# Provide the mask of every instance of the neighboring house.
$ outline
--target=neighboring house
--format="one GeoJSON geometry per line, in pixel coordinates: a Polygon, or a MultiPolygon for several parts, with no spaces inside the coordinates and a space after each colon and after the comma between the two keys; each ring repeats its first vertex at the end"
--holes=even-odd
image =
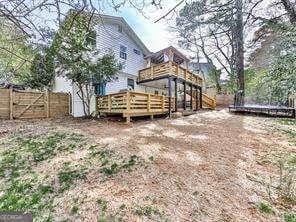
{"type": "Polygon", "coordinates": [[[205,62],[199,62],[201,63],[195,62],[190,62],[189,65],[189,69],[191,69],[194,73],[199,74],[202,76],[203,80],[203,90],[209,95],[213,97],[217,94],[216,90],[216,86],[210,81],[209,80],[209,74],[211,70],[215,68],[212,64],[205,62]]]}
{"type": "Polygon", "coordinates": [[[189,70],[190,68],[193,72],[201,74],[199,73],[201,73],[205,75],[206,76],[208,76],[209,72],[214,68],[213,65],[212,65],[209,63],[199,62],[201,63],[195,62],[190,62],[189,65],[189,70]]]}
{"type": "MultiPolygon", "coordinates": [[[[95,94],[100,96],[115,93],[129,91],[152,93],[158,95],[168,96],[168,81],[166,71],[175,71],[186,78],[190,77],[190,81],[184,81],[184,84],[175,83],[174,87],[179,89],[173,94],[177,99],[175,100],[179,103],[178,95],[182,93],[178,91],[183,89],[184,95],[184,87],[189,92],[191,84],[191,90],[199,90],[199,86],[192,83],[202,81],[199,77],[188,71],[189,59],[172,46],[166,48],[155,53],[150,52],[144,44],[123,18],[119,17],[104,15],[97,15],[98,23],[94,25],[96,33],[96,45],[97,49],[104,53],[112,50],[117,60],[123,64],[123,68],[117,76],[116,80],[110,82],[105,85],[94,85],[95,94]],[[187,89],[185,83],[189,84],[187,89]],[[160,77],[160,74],[165,77],[160,77]],[[153,74],[153,80],[151,74],[153,74]]],[[[79,89],[64,77],[56,77],[53,90],[57,92],[67,92],[72,94],[72,115],[75,117],[84,116],[82,102],[77,93],[79,89]]],[[[91,103],[91,112],[95,112],[95,98],[91,103]]],[[[183,96],[184,99],[189,100],[183,96]]]]}

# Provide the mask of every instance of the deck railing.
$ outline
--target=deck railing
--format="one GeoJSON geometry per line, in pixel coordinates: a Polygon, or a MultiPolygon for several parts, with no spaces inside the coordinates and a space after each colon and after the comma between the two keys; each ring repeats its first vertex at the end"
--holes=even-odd
{"type": "MultiPolygon", "coordinates": [[[[130,91],[128,92],[116,93],[97,97],[97,108],[99,112],[106,113],[121,113],[125,115],[130,115],[132,116],[138,114],[142,114],[149,115],[165,113],[169,111],[169,97],[165,96],[139,92],[134,92],[130,91]]],[[[173,96],[171,99],[171,111],[174,111],[175,107],[175,100],[173,96]]]]}
{"type": "Polygon", "coordinates": [[[201,86],[203,81],[201,77],[192,73],[192,72],[184,68],[173,62],[169,61],[164,63],[154,65],[148,68],[140,70],[139,73],[138,81],[140,82],[146,80],[152,79],[163,76],[169,75],[177,77],[185,80],[197,85],[201,86]]]}

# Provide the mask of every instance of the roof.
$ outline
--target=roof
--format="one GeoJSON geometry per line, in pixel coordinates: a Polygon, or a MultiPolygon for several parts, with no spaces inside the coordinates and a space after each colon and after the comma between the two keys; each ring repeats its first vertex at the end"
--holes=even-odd
{"type": "Polygon", "coordinates": [[[8,88],[8,89],[10,88],[22,90],[25,90],[25,86],[24,85],[16,84],[8,82],[0,82],[0,88],[8,88]]]}
{"type": "Polygon", "coordinates": [[[186,56],[174,47],[172,46],[168,46],[170,47],[167,47],[157,52],[153,53],[151,53],[145,57],[147,58],[160,54],[164,53],[165,51],[172,50],[174,54],[175,54],[187,61],[190,61],[186,56]]]}
{"type": "Polygon", "coordinates": [[[96,17],[101,20],[104,21],[108,21],[112,22],[119,23],[122,25],[123,25],[124,30],[128,32],[127,33],[137,44],[140,47],[144,54],[149,54],[151,53],[149,50],[138,36],[130,26],[125,20],[123,17],[114,16],[101,14],[96,14],[96,17]]]}

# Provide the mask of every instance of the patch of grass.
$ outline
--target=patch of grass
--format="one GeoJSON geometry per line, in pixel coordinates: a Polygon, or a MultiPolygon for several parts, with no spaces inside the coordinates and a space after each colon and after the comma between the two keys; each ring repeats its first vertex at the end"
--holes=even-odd
{"type": "Polygon", "coordinates": [[[132,155],[128,160],[124,160],[122,163],[122,168],[130,169],[132,167],[136,164],[138,159],[139,159],[136,155],[132,155]]]}
{"type": "Polygon", "coordinates": [[[79,209],[79,207],[77,206],[73,206],[71,209],[71,214],[77,214],[79,209]]]}
{"type": "Polygon", "coordinates": [[[287,118],[281,118],[283,119],[278,119],[278,122],[283,125],[290,125],[295,126],[296,124],[296,120],[295,119],[287,118]]]}
{"type": "Polygon", "coordinates": [[[101,169],[101,173],[102,171],[105,175],[110,176],[118,173],[120,169],[120,167],[117,163],[113,163],[110,167],[104,167],[101,169]]]}
{"type": "Polygon", "coordinates": [[[139,216],[145,216],[149,218],[151,218],[151,217],[156,215],[157,216],[162,216],[162,214],[158,208],[154,206],[148,205],[144,205],[146,206],[137,206],[135,210],[134,211],[135,214],[139,216]]]}
{"type": "Polygon", "coordinates": [[[86,179],[86,173],[85,169],[71,169],[70,166],[66,165],[65,165],[63,169],[63,170],[58,173],[58,178],[60,186],[60,187],[59,191],[62,192],[66,190],[72,186],[75,181],[79,180],[83,180],[86,179]]]}
{"type": "Polygon", "coordinates": [[[95,145],[93,145],[89,147],[89,151],[91,152],[88,154],[92,157],[99,157],[99,158],[101,162],[101,166],[105,166],[106,165],[110,162],[110,158],[112,157],[113,152],[110,150],[104,148],[106,147],[104,147],[100,149],[95,145]]]}
{"type": "Polygon", "coordinates": [[[39,136],[32,136],[27,138],[25,137],[20,137],[16,140],[19,147],[25,147],[25,149],[31,153],[34,161],[38,162],[51,158],[55,155],[55,152],[58,147],[58,145],[62,140],[66,138],[66,134],[64,133],[57,132],[51,135],[39,136]]]}
{"type": "Polygon", "coordinates": [[[41,214],[42,211],[51,209],[54,195],[53,193],[54,188],[49,185],[41,184],[38,185],[38,181],[34,180],[27,180],[26,181],[20,180],[14,180],[5,191],[3,195],[0,196],[0,211],[29,211],[33,213],[33,215],[41,214]]]}
{"type": "Polygon", "coordinates": [[[135,155],[133,155],[126,159],[122,160],[121,162],[117,162],[113,163],[112,164],[108,166],[104,166],[101,170],[101,172],[108,176],[110,176],[114,175],[118,173],[122,170],[126,170],[131,171],[132,167],[133,167],[137,164],[139,164],[141,163],[141,159],[135,155]]]}
{"type": "Polygon", "coordinates": [[[284,221],[287,222],[296,222],[296,214],[294,213],[286,213],[284,216],[284,221]]]}
{"type": "Polygon", "coordinates": [[[31,168],[40,162],[46,160],[50,159],[56,156],[59,152],[66,151],[70,151],[76,148],[79,144],[74,144],[72,140],[72,134],[68,135],[62,132],[51,133],[38,135],[26,135],[14,137],[13,136],[10,140],[3,144],[6,147],[2,153],[0,153],[0,177],[4,177],[9,180],[16,178],[23,174],[30,172],[31,168]]]}
{"type": "Polygon", "coordinates": [[[98,217],[98,220],[96,221],[101,222],[105,222],[105,221],[107,222],[108,220],[108,219],[106,215],[107,206],[108,202],[106,200],[99,198],[98,200],[97,198],[97,203],[99,207],[100,211],[100,213],[98,217]]]}
{"type": "Polygon", "coordinates": [[[108,202],[105,200],[100,198],[98,199],[97,200],[97,204],[99,205],[100,209],[102,212],[106,212],[107,208],[107,206],[108,202]]]}
{"type": "Polygon", "coordinates": [[[273,213],[273,210],[271,206],[267,203],[261,202],[258,206],[259,211],[262,213],[269,214],[273,213]]]}

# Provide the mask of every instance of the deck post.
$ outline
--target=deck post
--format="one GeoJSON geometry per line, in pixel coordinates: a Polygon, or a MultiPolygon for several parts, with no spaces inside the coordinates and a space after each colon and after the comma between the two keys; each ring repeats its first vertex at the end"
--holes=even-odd
{"type": "Polygon", "coordinates": [[[150,62],[150,79],[153,79],[154,78],[153,67],[153,66],[150,62]]]}
{"type": "Polygon", "coordinates": [[[190,107],[192,111],[193,109],[193,87],[191,83],[190,88],[190,97],[191,95],[190,102],[190,107]]]}
{"type": "Polygon", "coordinates": [[[152,95],[148,94],[147,108],[147,112],[150,112],[151,108],[151,96],[152,95]]]}
{"type": "Polygon", "coordinates": [[[173,70],[172,61],[169,61],[169,71],[170,73],[168,74],[173,75],[173,70]]]}
{"type": "Polygon", "coordinates": [[[183,103],[184,107],[184,110],[186,110],[186,83],[184,80],[183,84],[184,88],[184,105],[183,103]]]}
{"type": "Polygon", "coordinates": [[[169,95],[169,117],[171,117],[171,113],[172,111],[171,107],[172,103],[172,92],[171,81],[171,77],[168,77],[168,89],[169,93],[168,91],[169,95]]]}
{"type": "Polygon", "coordinates": [[[129,115],[127,116],[126,117],[126,124],[130,124],[131,118],[129,115]]]}
{"type": "Polygon", "coordinates": [[[203,106],[202,105],[202,87],[200,87],[200,93],[199,98],[200,96],[199,100],[200,98],[200,108],[201,110],[203,106]]]}
{"type": "Polygon", "coordinates": [[[131,106],[130,101],[130,92],[128,91],[126,95],[126,103],[127,107],[126,108],[128,114],[130,111],[130,104],[131,106]]]}
{"type": "Polygon", "coordinates": [[[166,96],[162,95],[162,109],[163,113],[165,109],[165,97],[166,96]]]}
{"type": "Polygon", "coordinates": [[[198,104],[199,106],[198,100],[199,96],[198,98],[198,87],[195,87],[196,94],[195,95],[196,104],[194,105],[196,105],[195,108],[196,112],[198,109],[198,104]]]}
{"type": "Polygon", "coordinates": [[[178,84],[178,80],[176,77],[174,83],[175,81],[175,112],[177,112],[178,107],[178,103],[177,105],[178,101],[178,90],[177,92],[178,84]]]}

